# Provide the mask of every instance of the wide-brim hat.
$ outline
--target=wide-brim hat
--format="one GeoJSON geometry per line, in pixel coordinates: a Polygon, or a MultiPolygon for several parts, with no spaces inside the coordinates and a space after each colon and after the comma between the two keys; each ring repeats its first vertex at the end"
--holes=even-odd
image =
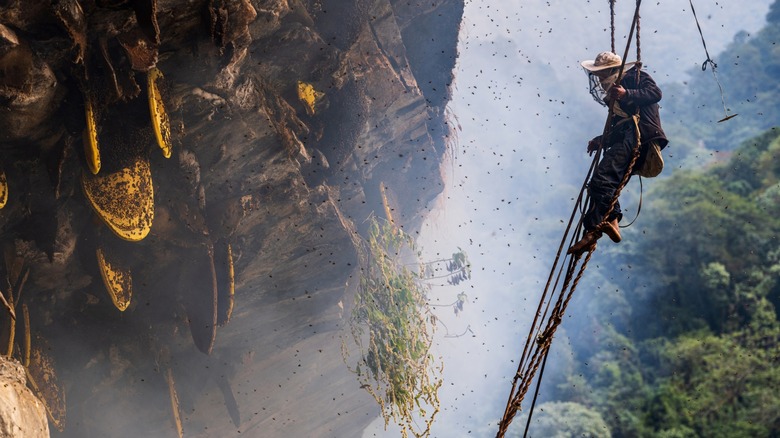
{"type": "MultiPolygon", "coordinates": [[[[606,51],[598,54],[595,60],[587,60],[580,62],[583,68],[590,72],[596,72],[608,69],[620,67],[622,60],[620,56],[612,52],[606,51]]],[[[636,62],[627,62],[624,68],[627,69],[634,65],[636,62]]]]}

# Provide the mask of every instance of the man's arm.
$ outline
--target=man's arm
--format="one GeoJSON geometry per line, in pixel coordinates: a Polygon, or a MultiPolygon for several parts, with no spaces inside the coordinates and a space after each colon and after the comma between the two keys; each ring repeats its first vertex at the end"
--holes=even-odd
{"type": "Polygon", "coordinates": [[[633,88],[625,89],[625,96],[620,100],[626,102],[627,104],[641,106],[650,105],[659,102],[662,97],[662,92],[650,75],[644,72],[640,72],[640,82],[637,88],[633,88]]]}

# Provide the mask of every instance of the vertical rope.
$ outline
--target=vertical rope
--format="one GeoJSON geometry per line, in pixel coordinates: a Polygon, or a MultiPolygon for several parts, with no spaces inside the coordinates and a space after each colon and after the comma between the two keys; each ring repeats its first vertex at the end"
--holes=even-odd
{"type": "MultiPolygon", "coordinates": [[[[613,196],[607,212],[601,221],[606,223],[612,213],[620,195],[622,190],[626,185],[640,154],[641,139],[638,122],[639,118],[639,108],[637,107],[637,113],[633,116],[633,120],[635,132],[635,142],[632,160],[631,160],[624,176],[613,196]]],[[[637,0],[634,18],[628,40],[629,46],[635,26],[637,33],[637,55],[640,55],[639,47],[640,7],[642,0],[637,0]]],[[[639,86],[639,71],[641,64],[636,69],[637,79],[637,86],[639,86]]],[[[617,83],[620,83],[622,72],[622,65],[621,70],[618,76],[617,83]]],[[[623,64],[625,62],[625,58],[628,54],[628,45],[624,54],[623,64]]]]}
{"type": "MultiPolygon", "coordinates": [[[[639,9],[637,7],[636,28],[636,44],[637,62],[641,62],[641,50],[640,31],[641,29],[639,9]]],[[[637,5],[640,1],[642,0],[637,0],[637,5]]]]}
{"type": "Polygon", "coordinates": [[[612,53],[616,53],[615,40],[615,4],[616,0],[610,0],[610,6],[611,40],[611,49],[612,53]]]}
{"type": "Polygon", "coordinates": [[[705,40],[703,34],[692,0],[689,0],[689,2],[701,39],[707,58],[702,65],[702,71],[706,71],[708,63],[710,66],[711,64],[713,76],[718,86],[724,111],[725,117],[717,122],[719,123],[728,120],[736,116],[738,114],[728,115],[728,111],[726,103],[723,89],[716,73],[717,65],[714,60],[712,60],[708,52],[705,40]]]}
{"type": "MultiPolygon", "coordinates": [[[[642,69],[641,46],[641,40],[640,36],[641,26],[641,20],[639,8],[637,6],[636,15],[636,49],[637,59],[635,71],[635,78],[637,86],[639,86],[640,80],[640,70],[642,69]]],[[[636,114],[638,115],[640,111],[639,105],[636,109],[636,114]]],[[[638,6],[641,0],[637,0],[637,4],[638,6]]]]}

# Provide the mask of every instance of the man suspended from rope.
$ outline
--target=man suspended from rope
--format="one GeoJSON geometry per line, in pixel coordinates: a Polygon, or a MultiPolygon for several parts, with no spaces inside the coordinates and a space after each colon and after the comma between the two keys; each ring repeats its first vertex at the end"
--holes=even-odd
{"type": "MultiPolygon", "coordinates": [[[[658,102],[662,99],[662,93],[651,76],[634,63],[626,63],[624,69],[629,69],[623,75],[620,84],[616,84],[622,62],[621,56],[610,52],[602,52],[594,59],[580,63],[589,75],[592,96],[607,107],[614,103],[608,138],[602,148],[603,156],[595,169],[588,186],[590,202],[583,219],[585,233],[581,239],[569,248],[568,254],[581,254],[594,248],[597,240],[604,234],[616,243],[622,240],[618,224],[622,217],[620,206],[616,200],[610,213],[610,207],[614,196],[632,161],[634,148],[637,143],[636,127],[639,127],[640,155],[633,168],[636,175],[638,169],[647,168],[653,158],[648,159],[648,151],[664,149],[668,142],[661,126],[658,102]],[[638,124],[635,120],[634,114],[638,115],[638,124]]],[[[600,135],[588,142],[587,151],[591,154],[598,150],[604,140],[600,135]]],[[[661,171],[655,166],[646,176],[654,176],[661,171]]]]}

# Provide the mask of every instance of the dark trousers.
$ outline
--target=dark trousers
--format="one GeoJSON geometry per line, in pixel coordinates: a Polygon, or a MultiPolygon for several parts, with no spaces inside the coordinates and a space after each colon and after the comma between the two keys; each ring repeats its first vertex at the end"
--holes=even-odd
{"type": "MultiPolygon", "coordinates": [[[[611,142],[603,152],[601,160],[594,171],[588,186],[590,200],[588,208],[583,219],[583,225],[586,231],[594,230],[605,218],[613,197],[627,170],[632,158],[635,141],[634,127],[630,126],[611,135],[611,142]]],[[[612,211],[606,219],[610,221],[616,218],[620,220],[622,216],[620,205],[617,201],[612,211]]]]}

